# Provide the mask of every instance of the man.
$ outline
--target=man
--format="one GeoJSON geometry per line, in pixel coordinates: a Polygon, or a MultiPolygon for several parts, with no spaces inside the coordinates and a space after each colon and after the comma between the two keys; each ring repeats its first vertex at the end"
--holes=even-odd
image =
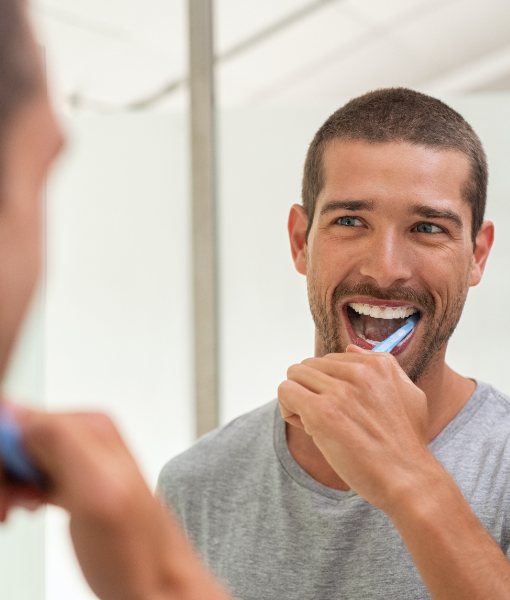
{"type": "MultiPolygon", "coordinates": [[[[24,444],[32,459],[48,478],[48,487],[43,491],[0,477],[0,519],[4,521],[10,508],[19,505],[33,508],[46,502],[61,506],[69,512],[72,539],[80,564],[89,583],[97,595],[105,600],[151,599],[194,600],[205,598],[224,600],[228,597],[201,565],[176,524],[150,492],[129,452],[112,423],[103,414],[75,414],[49,415],[9,405],[6,409],[14,415],[22,431],[24,444]]],[[[39,272],[41,239],[41,206],[39,196],[48,170],[62,143],[62,136],[50,106],[35,45],[25,20],[22,3],[17,0],[0,0],[0,362],[0,378],[4,375],[10,354],[39,272]]]]}
{"type": "Polygon", "coordinates": [[[275,401],[241,417],[220,430],[209,434],[162,470],[159,491],[175,509],[203,557],[238,599],[282,598],[323,599],[502,599],[510,596],[510,399],[490,386],[458,375],[444,363],[447,345],[462,312],[468,288],[480,282],[493,239],[493,224],[483,220],[487,185],[486,159],[478,137],[460,115],[436,99],[405,89],[385,89],[356,98],[334,113],[320,128],[308,150],[303,176],[303,205],[291,206],[288,227],[295,268],[307,277],[309,301],[316,331],[315,356],[290,367],[275,401]],[[369,351],[413,314],[420,316],[415,331],[388,355],[369,351]]]}

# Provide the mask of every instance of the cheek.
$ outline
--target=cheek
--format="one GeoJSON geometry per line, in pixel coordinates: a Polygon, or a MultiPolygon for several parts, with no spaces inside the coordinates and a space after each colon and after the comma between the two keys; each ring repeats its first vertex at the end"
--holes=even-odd
{"type": "Polygon", "coordinates": [[[458,310],[459,304],[463,305],[468,288],[470,269],[467,267],[465,262],[450,260],[452,261],[438,261],[435,266],[430,268],[425,285],[434,298],[436,306],[436,314],[440,314],[454,310],[458,310]]]}
{"type": "Polygon", "coordinates": [[[334,268],[329,265],[319,265],[315,264],[309,264],[307,275],[307,281],[308,289],[319,303],[330,305],[337,286],[345,281],[344,273],[339,269],[334,268]]]}
{"type": "Polygon", "coordinates": [[[313,247],[309,247],[309,252],[307,258],[307,265],[308,273],[312,272],[324,282],[328,282],[334,285],[348,277],[354,276],[357,268],[359,268],[359,252],[355,252],[353,248],[348,245],[343,245],[328,243],[319,243],[316,241],[313,247]]]}

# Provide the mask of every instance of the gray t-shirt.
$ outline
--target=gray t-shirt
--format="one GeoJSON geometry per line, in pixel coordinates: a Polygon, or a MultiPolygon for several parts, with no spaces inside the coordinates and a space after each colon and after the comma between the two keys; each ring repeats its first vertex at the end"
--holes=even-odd
{"type": "MultiPolygon", "coordinates": [[[[177,514],[191,539],[209,566],[239,600],[334,599],[361,600],[381,599],[416,600],[430,597],[399,534],[383,512],[373,507],[354,493],[334,490],[315,481],[295,462],[287,447],[284,424],[274,401],[205,436],[190,449],[172,460],[161,470],[158,491],[177,514]]],[[[510,399],[487,384],[478,383],[474,394],[456,417],[430,444],[430,449],[454,478],[479,519],[508,556],[510,549],[510,399]]]]}

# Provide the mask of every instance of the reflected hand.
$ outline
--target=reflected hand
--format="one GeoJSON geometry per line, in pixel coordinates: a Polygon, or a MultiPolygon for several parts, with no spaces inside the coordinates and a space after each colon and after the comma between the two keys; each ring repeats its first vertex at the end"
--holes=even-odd
{"type": "Polygon", "coordinates": [[[34,490],[16,487],[5,482],[0,487],[0,505],[4,513],[11,505],[24,504],[29,498],[32,503],[48,502],[64,508],[70,515],[70,531],[76,554],[87,581],[98,597],[109,600],[140,599],[144,598],[186,600],[193,598],[210,598],[214,600],[225,600],[227,596],[213,578],[200,563],[175,521],[148,488],[133,458],[113,423],[107,416],[97,413],[49,414],[16,407],[15,412],[17,421],[21,428],[26,449],[37,465],[48,477],[50,484],[45,494],[38,492],[33,499],[34,490]]]}

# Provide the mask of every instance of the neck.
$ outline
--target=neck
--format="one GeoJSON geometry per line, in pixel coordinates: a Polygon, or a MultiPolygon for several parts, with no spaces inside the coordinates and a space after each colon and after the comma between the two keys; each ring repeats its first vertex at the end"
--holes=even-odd
{"type": "MultiPolygon", "coordinates": [[[[460,411],[476,388],[474,381],[461,376],[450,368],[445,362],[446,346],[438,352],[417,384],[427,396],[428,410],[428,419],[427,442],[432,441],[460,411]]],[[[290,453],[299,465],[313,478],[324,485],[339,490],[348,490],[348,487],[335,472],[315,445],[312,438],[301,429],[286,424],[287,440],[290,453]]]]}

